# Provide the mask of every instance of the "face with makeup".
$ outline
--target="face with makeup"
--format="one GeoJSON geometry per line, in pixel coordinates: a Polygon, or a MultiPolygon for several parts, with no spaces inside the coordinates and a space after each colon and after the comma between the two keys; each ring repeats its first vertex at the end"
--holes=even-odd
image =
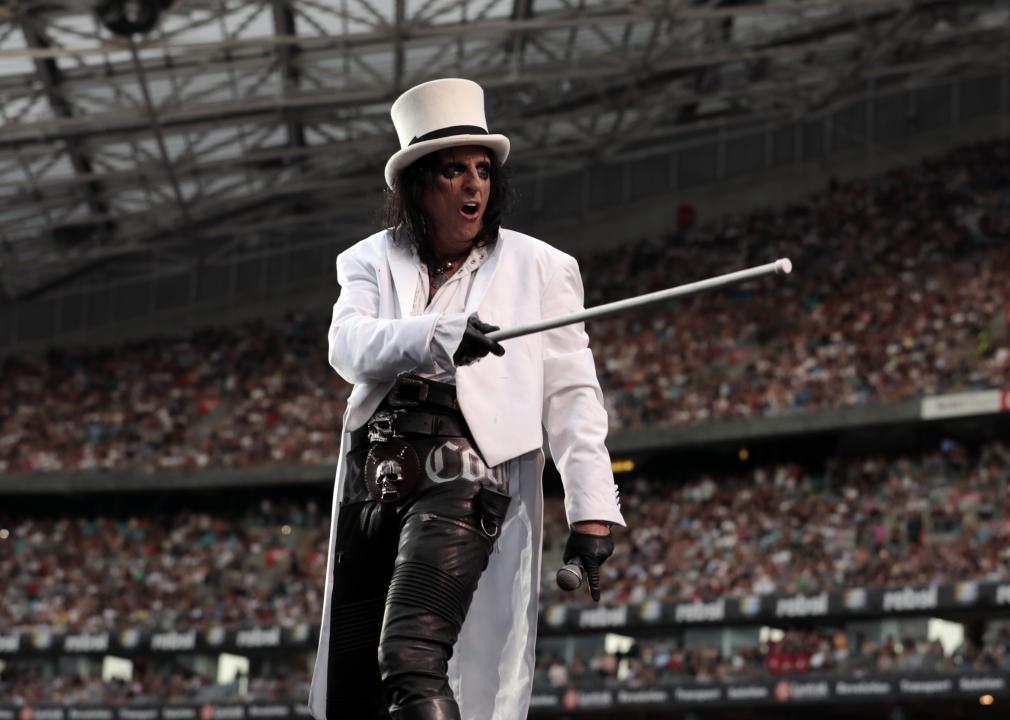
{"type": "Polygon", "coordinates": [[[433,227],[432,237],[434,254],[443,257],[451,257],[466,252],[471,246],[481,229],[491,189],[489,152],[481,146],[463,146],[439,151],[433,182],[426,187],[421,198],[421,208],[427,220],[433,227]]]}

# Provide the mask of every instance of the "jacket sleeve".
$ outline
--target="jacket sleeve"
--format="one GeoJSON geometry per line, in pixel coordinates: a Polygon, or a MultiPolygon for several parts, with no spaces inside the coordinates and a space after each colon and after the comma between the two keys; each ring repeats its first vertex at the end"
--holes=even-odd
{"type": "Polygon", "coordinates": [[[451,359],[466,326],[466,316],[461,314],[427,314],[398,319],[378,318],[380,289],[376,268],[349,250],[337,257],[337,274],[341,292],[334,306],[328,337],[330,365],[349,383],[393,381],[399,374],[417,372],[431,373],[451,359]]]}
{"type": "MultiPolygon", "coordinates": [[[[584,323],[578,323],[544,332],[544,382],[543,419],[552,456],[560,472],[565,493],[565,506],[569,524],[585,520],[598,520],[624,525],[605,441],[608,427],[607,415],[584,323]]],[[[544,290],[541,312],[544,318],[577,312],[584,308],[584,292],[577,262],[568,255],[562,261],[544,290]]]]}

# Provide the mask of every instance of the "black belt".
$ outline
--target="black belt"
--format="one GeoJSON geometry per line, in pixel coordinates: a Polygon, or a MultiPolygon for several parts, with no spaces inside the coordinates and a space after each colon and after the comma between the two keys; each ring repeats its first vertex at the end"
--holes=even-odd
{"type": "Polygon", "coordinates": [[[393,408],[410,408],[429,403],[456,411],[460,409],[456,394],[455,385],[433,381],[410,375],[402,375],[397,378],[396,383],[385,398],[384,405],[393,408]]]}
{"type": "MultiPolygon", "coordinates": [[[[469,433],[464,421],[459,417],[413,410],[398,409],[390,412],[389,428],[392,437],[411,435],[457,437],[468,437],[469,433]]],[[[348,453],[369,445],[369,421],[366,425],[350,433],[348,453]]]]}

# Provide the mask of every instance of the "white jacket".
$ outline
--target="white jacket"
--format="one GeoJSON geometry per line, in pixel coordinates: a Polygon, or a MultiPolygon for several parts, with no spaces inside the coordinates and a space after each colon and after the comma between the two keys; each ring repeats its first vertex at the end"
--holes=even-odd
{"type": "MultiPolygon", "coordinates": [[[[543,459],[535,452],[542,447],[544,428],[563,483],[568,521],[601,520],[623,525],[605,441],[608,424],[593,359],[582,323],[503,342],[504,357],[488,356],[455,372],[459,403],[477,445],[489,466],[512,461],[510,488],[514,498],[495,553],[480,582],[450,664],[450,682],[466,720],[519,720],[526,715],[532,679],[542,517],[541,475],[543,459]]],[[[386,230],[353,245],[336,259],[340,292],[328,334],[330,363],[353,387],[345,413],[341,457],[348,433],[366,423],[399,374],[429,370],[437,358],[455,350],[432,347],[437,315],[410,316],[418,279],[417,256],[409,249],[395,244],[386,230]]],[[[503,229],[487,260],[477,270],[463,316],[443,319],[462,329],[465,315],[476,311],[483,321],[505,328],[583,309],[583,289],[577,263],[572,257],[532,237],[503,229]]],[[[320,641],[310,693],[310,707],[315,718],[324,719],[335,528],[331,534],[320,641]]],[[[344,480],[344,462],[338,463],[332,518],[336,521],[344,480]]]]}

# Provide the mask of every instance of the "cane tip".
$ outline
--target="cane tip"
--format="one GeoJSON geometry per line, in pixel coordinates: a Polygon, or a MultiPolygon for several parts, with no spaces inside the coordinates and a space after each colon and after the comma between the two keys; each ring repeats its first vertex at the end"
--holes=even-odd
{"type": "Polygon", "coordinates": [[[775,269],[777,273],[782,274],[787,274],[791,273],[792,269],[792,264],[790,258],[780,258],[775,263],[775,269]]]}

